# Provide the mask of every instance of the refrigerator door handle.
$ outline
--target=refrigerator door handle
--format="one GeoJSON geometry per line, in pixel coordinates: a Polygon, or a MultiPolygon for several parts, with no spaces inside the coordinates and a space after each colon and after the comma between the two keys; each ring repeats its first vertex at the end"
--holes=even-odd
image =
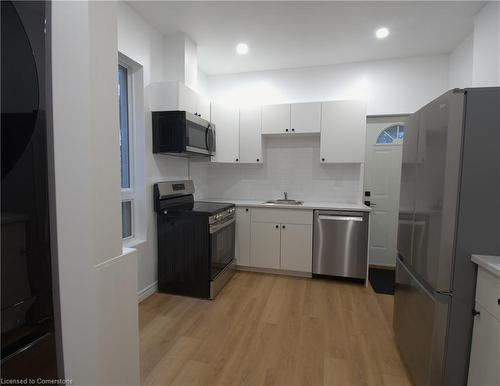
{"type": "Polygon", "coordinates": [[[421,290],[423,291],[430,297],[441,303],[447,304],[451,302],[451,293],[445,292],[441,292],[435,291],[428,287],[428,285],[423,280],[419,278],[409,269],[401,258],[397,257],[402,267],[406,272],[414,281],[421,290]]]}

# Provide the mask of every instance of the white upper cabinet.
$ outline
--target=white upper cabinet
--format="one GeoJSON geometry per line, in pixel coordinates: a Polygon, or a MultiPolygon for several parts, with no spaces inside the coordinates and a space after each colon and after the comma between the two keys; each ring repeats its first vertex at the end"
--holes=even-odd
{"type": "Polygon", "coordinates": [[[350,100],[348,101],[335,101],[322,103],[321,126],[320,151],[320,163],[363,163],[365,159],[366,116],[366,102],[350,100]]]}
{"type": "Polygon", "coordinates": [[[206,120],[211,121],[211,104],[209,100],[198,94],[197,93],[196,113],[202,118],[206,120]]]}
{"type": "Polygon", "coordinates": [[[221,162],[226,163],[239,162],[239,109],[236,107],[226,106],[214,103],[211,105],[211,121],[215,124],[216,132],[216,155],[212,159],[213,162],[221,162]]]}
{"type": "Polygon", "coordinates": [[[262,163],[262,147],[261,124],[261,106],[255,107],[240,108],[239,117],[239,163],[262,163]]]}
{"type": "Polygon", "coordinates": [[[290,104],[279,104],[275,105],[266,105],[262,107],[262,134],[279,134],[286,133],[290,132],[290,104]]]}
{"type": "Polygon", "coordinates": [[[314,102],[312,103],[297,103],[291,105],[291,133],[320,133],[321,111],[321,102],[314,102]]]}
{"type": "Polygon", "coordinates": [[[156,82],[158,83],[153,83],[148,86],[149,94],[149,103],[151,111],[164,111],[179,110],[184,111],[201,116],[203,119],[210,120],[210,102],[198,93],[180,82],[156,82]]]}
{"type": "Polygon", "coordinates": [[[262,106],[262,134],[283,134],[306,133],[320,133],[321,109],[321,102],[314,102],[310,103],[284,104],[262,106]]]}

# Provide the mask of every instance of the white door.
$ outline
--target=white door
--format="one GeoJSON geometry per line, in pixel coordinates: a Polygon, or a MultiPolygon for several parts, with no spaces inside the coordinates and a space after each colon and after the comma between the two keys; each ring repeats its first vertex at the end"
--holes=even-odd
{"type": "Polygon", "coordinates": [[[239,124],[240,130],[240,149],[239,154],[241,163],[262,163],[261,114],[261,107],[256,107],[240,108],[239,124]]]}
{"type": "Polygon", "coordinates": [[[278,104],[276,105],[264,105],[262,108],[262,134],[279,134],[292,132],[290,130],[290,104],[278,104]]]}
{"type": "Polygon", "coordinates": [[[254,267],[263,268],[280,269],[280,224],[261,222],[251,222],[251,249],[250,266],[254,267]]]}
{"type": "Polygon", "coordinates": [[[370,118],[367,123],[366,140],[366,156],[364,185],[365,201],[369,201],[372,208],[370,230],[370,249],[369,253],[370,259],[369,263],[373,265],[388,266],[395,266],[396,257],[397,235],[402,155],[402,136],[404,135],[403,126],[404,117],[386,117],[382,118],[370,118]]]}
{"type": "Polygon", "coordinates": [[[357,100],[343,100],[343,101],[322,102],[321,115],[320,156],[320,163],[365,163],[366,116],[366,102],[357,100]]]}
{"type": "Polygon", "coordinates": [[[321,107],[321,102],[314,102],[312,103],[297,103],[291,105],[291,129],[292,133],[320,133],[321,107]]]}
{"type": "Polygon", "coordinates": [[[251,216],[250,208],[236,207],[236,255],[237,265],[246,266],[250,266],[250,240],[251,230],[250,226],[251,216]]]}
{"type": "Polygon", "coordinates": [[[281,224],[281,269],[301,272],[312,273],[312,225],[288,224],[281,224]]]}
{"type": "Polygon", "coordinates": [[[216,129],[216,155],[212,159],[213,162],[231,163],[235,162],[239,162],[239,108],[213,103],[211,109],[211,117],[216,129]]]}

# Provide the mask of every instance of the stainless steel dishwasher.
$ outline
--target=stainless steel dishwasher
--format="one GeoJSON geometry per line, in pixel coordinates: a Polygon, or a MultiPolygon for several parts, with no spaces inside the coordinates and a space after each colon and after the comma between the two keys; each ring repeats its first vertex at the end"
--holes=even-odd
{"type": "Polygon", "coordinates": [[[368,212],[331,211],[320,210],[314,210],[313,258],[313,275],[320,275],[344,277],[362,279],[367,279],[368,222],[368,212]]]}

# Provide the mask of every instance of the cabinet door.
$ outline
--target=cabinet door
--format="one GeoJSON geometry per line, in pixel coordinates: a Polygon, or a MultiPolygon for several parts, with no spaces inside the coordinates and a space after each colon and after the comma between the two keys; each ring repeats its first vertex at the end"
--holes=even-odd
{"type": "Polygon", "coordinates": [[[295,271],[311,273],[312,271],[312,225],[286,224],[281,224],[281,269],[295,271]]]}
{"type": "Polygon", "coordinates": [[[313,103],[299,103],[291,105],[291,129],[292,133],[320,133],[321,107],[321,102],[315,102],[313,103]]]}
{"type": "Polygon", "coordinates": [[[238,108],[212,103],[211,112],[212,121],[215,125],[216,131],[216,155],[212,159],[213,162],[219,162],[228,163],[239,162],[239,112],[238,108]]]}
{"type": "Polygon", "coordinates": [[[211,120],[210,101],[202,96],[201,95],[197,95],[197,102],[196,113],[198,114],[204,119],[208,121],[212,121],[211,120]]]}
{"type": "Polygon", "coordinates": [[[280,269],[280,225],[278,224],[257,222],[251,222],[251,243],[250,266],[254,267],[263,268],[280,269]]]}
{"type": "Polygon", "coordinates": [[[474,323],[471,352],[469,371],[468,384],[473,386],[478,385],[500,385],[500,322],[496,319],[483,307],[476,302],[476,310],[481,313],[474,318],[474,323]]]}
{"type": "Polygon", "coordinates": [[[251,213],[249,208],[242,208],[238,207],[236,210],[236,255],[237,265],[246,266],[250,266],[250,242],[251,230],[250,225],[251,217],[251,213]]]}
{"type": "Polygon", "coordinates": [[[362,101],[335,101],[322,103],[320,150],[320,163],[362,163],[365,159],[366,116],[366,104],[362,101]]]}
{"type": "Polygon", "coordinates": [[[196,92],[183,84],[179,83],[178,86],[178,109],[182,111],[186,111],[193,114],[197,112],[197,102],[198,96],[196,92]]]}
{"type": "Polygon", "coordinates": [[[290,132],[290,104],[280,104],[278,105],[266,105],[262,107],[262,134],[280,134],[290,132]]]}
{"type": "Polygon", "coordinates": [[[262,163],[262,147],[261,124],[261,107],[253,107],[249,108],[240,108],[239,125],[240,131],[239,136],[240,146],[239,150],[240,162],[249,163],[262,163]]]}

